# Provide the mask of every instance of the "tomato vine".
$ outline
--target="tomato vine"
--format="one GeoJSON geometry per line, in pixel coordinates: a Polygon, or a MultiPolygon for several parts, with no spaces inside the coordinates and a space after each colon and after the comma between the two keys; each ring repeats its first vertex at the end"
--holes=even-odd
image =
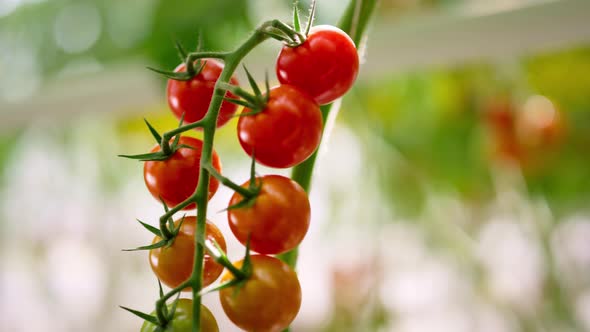
{"type": "MultiPolygon", "coordinates": [[[[302,224],[295,237],[287,242],[278,241],[269,247],[264,244],[266,234],[257,234],[252,229],[247,233],[235,233],[246,246],[245,258],[236,267],[227,257],[217,240],[206,240],[207,210],[208,201],[214,191],[211,185],[220,182],[236,192],[228,208],[238,218],[248,218],[247,214],[234,213],[244,208],[255,208],[257,195],[265,195],[265,179],[255,178],[254,165],[257,149],[264,153],[263,149],[253,144],[250,151],[242,144],[253,159],[249,183],[240,186],[221,174],[218,160],[213,149],[216,127],[227,119],[218,119],[224,103],[231,102],[251,108],[242,117],[255,117],[257,112],[266,112],[272,102],[273,95],[268,87],[264,96],[248,71],[248,77],[255,95],[249,95],[235,85],[234,73],[245,56],[262,42],[270,38],[282,41],[287,49],[304,46],[310,33],[315,12],[315,1],[312,1],[307,27],[302,29],[299,20],[298,9],[294,11],[293,27],[278,20],[271,20],[261,24],[243,44],[231,52],[205,52],[198,50],[189,54],[177,43],[177,48],[184,63],[172,72],[154,70],[175,81],[189,81],[208,68],[207,61],[223,61],[223,66],[214,86],[206,113],[195,116],[191,114],[188,123],[184,123],[185,111],[172,109],[180,119],[179,127],[160,134],[146,121],[149,129],[158,144],[150,153],[126,157],[143,161],[149,163],[172,164],[171,160],[178,159],[183,151],[199,150],[198,174],[194,191],[172,199],[161,190],[151,188],[147,177],[154,174],[146,174],[146,183],[153,195],[162,201],[166,212],[159,219],[159,229],[139,221],[142,225],[156,236],[153,245],[141,247],[134,250],[165,250],[185,240],[179,236],[194,235],[194,249],[192,269],[185,280],[175,279],[166,283],[175,287],[164,294],[160,284],[160,296],[151,315],[123,307],[143,319],[156,330],[165,331],[166,326],[179,323],[175,319],[177,299],[170,307],[167,302],[187,288],[192,289],[192,311],[191,316],[193,332],[201,332],[202,311],[201,296],[206,293],[219,290],[221,296],[233,288],[243,289],[246,295],[249,280],[267,272],[257,265],[277,268],[284,264],[269,256],[259,255],[251,257],[249,252],[252,239],[253,251],[275,255],[294,269],[297,256],[297,246],[307,230],[310,215],[304,212],[298,217],[302,218],[302,224]],[[230,272],[223,278],[226,282],[211,289],[203,289],[204,261],[206,253],[230,272]],[[177,212],[197,206],[196,224],[193,217],[186,222],[192,227],[190,232],[183,228],[184,218],[175,222],[171,219],[177,212]],[[181,138],[181,133],[198,128],[203,132],[202,144],[181,138]]],[[[332,102],[350,88],[358,70],[358,58],[356,50],[375,7],[377,0],[351,0],[340,25],[345,30],[340,34],[350,41],[356,64],[347,60],[342,62],[350,71],[345,86],[328,99],[321,98],[321,102],[332,102]]],[[[269,177],[268,187],[277,181],[284,187],[290,181],[294,183],[294,191],[309,192],[313,170],[317,155],[318,138],[293,160],[283,161],[270,165],[279,168],[295,166],[292,171],[292,180],[286,182],[275,177],[269,177]]],[[[270,313],[269,319],[281,319],[269,322],[271,330],[286,328],[299,310],[301,293],[295,273],[289,271],[290,287],[296,283],[299,294],[293,294],[293,301],[284,303],[291,309],[287,316],[270,313]]],[[[320,107],[323,122],[318,124],[318,136],[325,130],[329,117],[335,117],[339,102],[320,107]]],[[[241,317],[240,310],[226,296],[224,302],[234,312],[228,316],[241,317]]],[[[309,92],[296,92],[294,99],[300,101],[309,92]]],[[[298,91],[298,82],[285,82],[294,86],[283,89],[298,91]]],[[[309,209],[309,203],[305,196],[299,203],[309,209]]],[[[266,156],[272,159],[275,150],[270,149],[266,156]]],[[[248,322],[235,322],[248,329],[248,322]]],[[[269,207],[261,206],[259,211],[269,211],[269,207]]],[[[186,313],[187,302],[183,300],[182,307],[186,313]]]]}

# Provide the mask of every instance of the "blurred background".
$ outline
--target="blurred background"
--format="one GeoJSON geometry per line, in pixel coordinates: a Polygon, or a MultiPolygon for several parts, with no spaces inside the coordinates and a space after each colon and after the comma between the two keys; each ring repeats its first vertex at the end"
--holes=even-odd
{"type": "MultiPolygon", "coordinates": [[[[579,0],[382,0],[366,41],[362,73],[355,88],[346,96],[329,141],[323,146],[313,182],[311,228],[302,246],[298,268],[303,290],[303,304],[293,331],[498,332],[549,332],[590,331],[590,2],[579,0]]],[[[161,132],[177,125],[167,108],[164,91],[166,81],[145,69],[146,65],[171,70],[178,62],[173,45],[175,38],[194,48],[198,31],[203,31],[206,49],[229,50],[245,39],[258,23],[271,18],[290,19],[291,0],[263,0],[0,0],[0,330],[8,332],[33,331],[138,331],[142,321],[118,308],[120,304],[150,313],[157,296],[157,283],[148,265],[146,252],[125,253],[120,250],[147,244],[152,236],[137,224],[135,217],[154,224],[163,210],[143,186],[142,163],[116,158],[117,154],[146,152],[153,144],[142,118],[148,118],[161,132]]],[[[248,160],[236,141],[235,120],[218,131],[216,146],[227,175],[239,183],[248,178],[248,160]]],[[[243,250],[230,232],[223,212],[231,193],[223,188],[212,200],[209,216],[225,233],[230,257],[239,258],[243,250]]],[[[272,74],[279,43],[267,42],[244,61],[260,79],[266,70],[272,74]]],[[[337,23],[346,1],[319,0],[317,23],[337,23]]],[[[204,299],[215,314],[223,332],[237,330],[226,320],[214,293],[204,299]]],[[[278,172],[260,167],[261,175],[278,172]]]]}

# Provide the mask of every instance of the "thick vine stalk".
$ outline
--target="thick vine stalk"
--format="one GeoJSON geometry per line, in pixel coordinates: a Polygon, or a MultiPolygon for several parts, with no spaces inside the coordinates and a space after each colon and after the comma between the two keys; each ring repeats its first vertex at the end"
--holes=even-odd
{"type": "MultiPolygon", "coordinates": [[[[163,319],[163,308],[166,304],[166,301],[179,292],[188,285],[192,286],[193,302],[193,332],[201,332],[200,319],[201,296],[203,268],[203,263],[205,248],[201,245],[205,240],[206,221],[208,200],[208,191],[210,179],[210,173],[207,166],[211,164],[216,127],[216,123],[221,105],[226,92],[222,85],[228,83],[243,58],[259,44],[269,38],[267,29],[281,23],[275,20],[263,23],[241,46],[231,53],[225,53],[222,58],[226,61],[224,68],[216,84],[207,114],[201,121],[178,128],[164,134],[162,141],[162,149],[166,150],[169,140],[173,136],[197,127],[202,128],[204,133],[203,146],[200,163],[199,180],[195,193],[184,202],[175,207],[159,219],[166,220],[174,213],[193,202],[197,204],[197,227],[195,233],[195,250],[193,270],[190,278],[182,285],[170,291],[156,302],[156,312],[159,319],[163,319]]],[[[205,57],[200,54],[190,54],[188,59],[195,59],[205,57]]]]}
{"type": "MultiPolygon", "coordinates": [[[[365,37],[365,32],[379,0],[351,0],[345,12],[341,18],[338,26],[351,37],[358,49],[360,54],[363,54],[362,42],[365,37]]],[[[292,171],[291,178],[300,184],[305,191],[309,194],[311,190],[311,182],[318,154],[319,148],[312,156],[302,163],[294,167],[292,171]]],[[[320,107],[322,113],[324,128],[322,144],[325,144],[324,139],[329,136],[329,132],[339,110],[340,102],[337,101],[331,104],[320,107]]],[[[296,266],[298,255],[298,247],[288,252],[277,256],[282,260],[294,268],[296,266]]]]}

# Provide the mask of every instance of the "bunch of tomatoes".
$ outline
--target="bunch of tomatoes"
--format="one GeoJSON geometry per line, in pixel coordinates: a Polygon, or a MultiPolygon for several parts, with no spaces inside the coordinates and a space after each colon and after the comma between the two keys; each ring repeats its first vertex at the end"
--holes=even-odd
{"type": "MultiPolygon", "coordinates": [[[[235,191],[228,204],[227,219],[232,233],[246,248],[246,256],[241,260],[230,264],[225,255],[226,243],[224,236],[214,222],[206,221],[204,243],[197,243],[195,235],[199,228],[197,218],[193,216],[171,219],[160,229],[141,223],[156,235],[151,245],[138,248],[148,250],[151,268],[161,283],[180,291],[193,291],[187,279],[202,278],[202,288],[213,284],[227,268],[217,289],[224,312],[235,325],[246,331],[280,331],[288,327],[298,313],[301,302],[301,288],[294,269],[274,256],[295,249],[303,240],[309,227],[311,211],[307,193],[299,184],[289,178],[278,175],[256,176],[252,165],[250,180],[239,186],[223,176],[220,157],[212,150],[208,165],[202,165],[203,152],[214,147],[210,141],[178,135],[171,140],[167,153],[159,141],[149,154],[143,155],[145,184],[150,192],[167,209],[182,206],[182,210],[199,209],[195,201],[186,202],[196,195],[203,167],[211,177],[208,188],[208,200],[214,196],[221,182],[235,191]],[[194,259],[199,245],[206,248],[201,276],[194,276],[194,259]],[[250,256],[249,250],[257,253],[250,256]]],[[[219,109],[216,126],[221,127],[235,116],[239,105],[244,106],[237,124],[238,140],[244,151],[257,163],[273,168],[290,168],[303,162],[313,154],[320,144],[323,128],[323,117],[319,106],[330,103],[344,95],[352,86],[357,76],[359,61],[355,44],[345,32],[333,26],[314,26],[297,45],[284,45],[278,56],[275,69],[280,85],[261,92],[248,72],[253,95],[240,88],[238,80],[232,76],[225,88],[225,98],[219,109]]],[[[182,63],[175,70],[176,75],[190,73],[190,77],[169,80],[167,86],[168,105],[174,114],[186,124],[207,120],[211,99],[219,90],[219,80],[225,64],[217,58],[203,58],[194,63],[182,63]]],[[[193,323],[193,301],[188,299],[180,299],[162,308],[168,319],[162,320],[156,315],[139,315],[145,319],[141,331],[191,331],[193,323]]],[[[216,320],[207,307],[201,306],[200,323],[201,331],[218,331],[216,320]]],[[[148,123],[156,140],[162,139],[148,123]]]]}

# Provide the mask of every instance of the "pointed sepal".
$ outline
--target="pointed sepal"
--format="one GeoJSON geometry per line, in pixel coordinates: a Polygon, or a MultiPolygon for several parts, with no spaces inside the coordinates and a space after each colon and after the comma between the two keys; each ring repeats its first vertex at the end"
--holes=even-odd
{"type": "Polygon", "coordinates": [[[121,308],[143,319],[144,320],[149,322],[155,325],[159,326],[160,324],[157,318],[157,317],[132,309],[127,307],[122,306],[118,306],[121,308]]]}

